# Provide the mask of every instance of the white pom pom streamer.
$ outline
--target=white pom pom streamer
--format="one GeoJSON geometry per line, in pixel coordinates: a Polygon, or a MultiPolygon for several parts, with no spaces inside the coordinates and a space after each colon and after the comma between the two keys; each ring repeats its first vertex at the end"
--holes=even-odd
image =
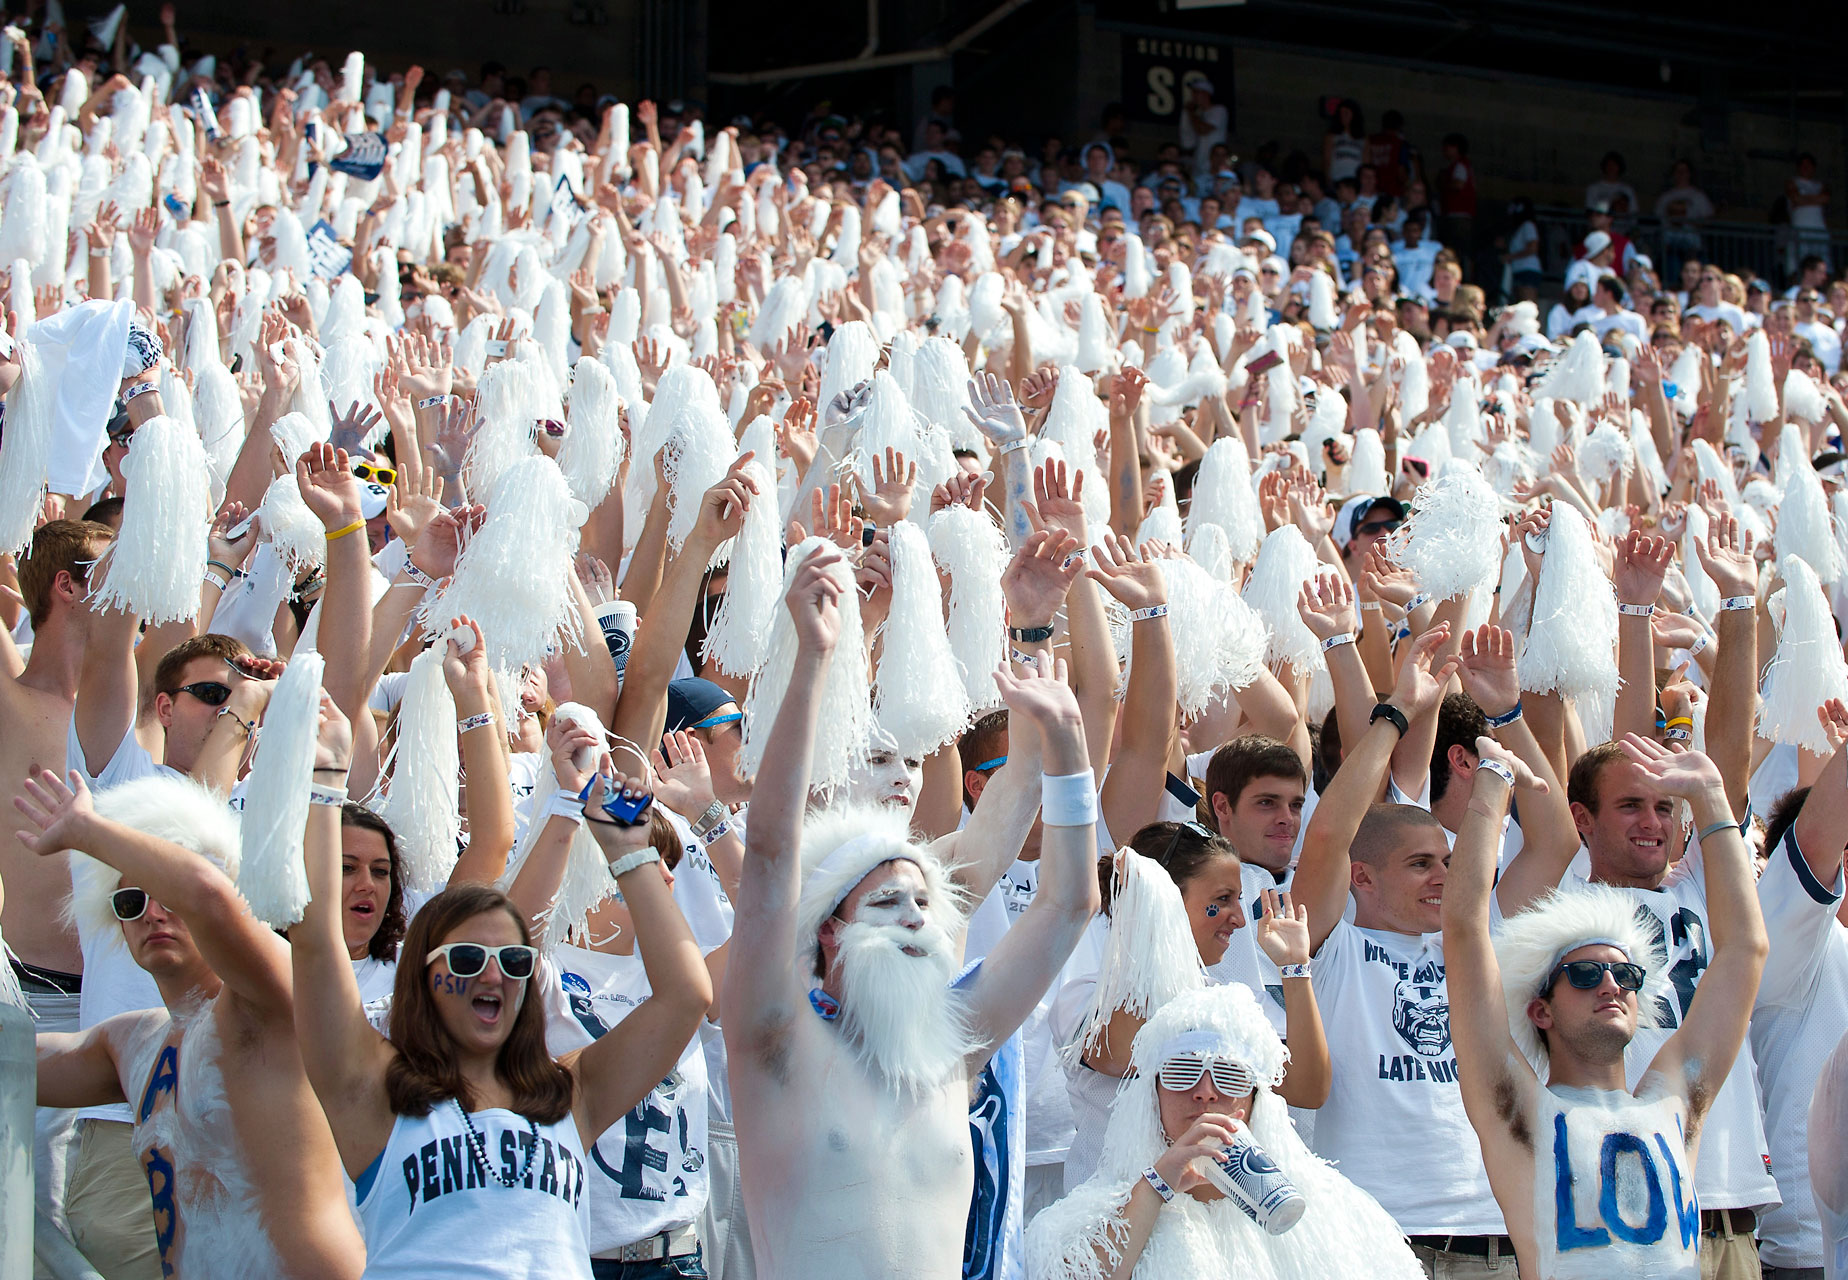
{"type": "Polygon", "coordinates": [[[1353,450],[1347,473],[1347,489],[1350,494],[1386,494],[1390,492],[1390,483],[1386,472],[1384,446],[1377,429],[1364,427],[1355,432],[1353,450]]]}
{"type": "Polygon", "coordinates": [[[1788,553],[1779,559],[1778,571],[1785,581],[1783,625],[1774,655],[1766,668],[1761,686],[1762,702],[1758,733],[1773,742],[1790,743],[1817,754],[1827,754],[1831,748],[1815,712],[1829,698],[1848,698],[1848,674],[1828,601],[1810,565],[1788,553]]]}
{"type": "MultiPolygon", "coordinates": [[[[1081,1024],[1083,1031],[1064,1052],[1073,1063],[1084,1053],[1103,1044],[1109,1023],[1119,1009],[1145,1018],[1179,995],[1205,987],[1206,981],[1180,889],[1160,864],[1125,847],[1116,854],[1109,914],[1110,925],[1091,1003],[1081,1024]]],[[[1111,1045],[1111,1052],[1124,1053],[1128,1045],[1111,1045]]]]}
{"type": "Polygon", "coordinates": [[[212,512],[210,479],[205,452],[196,433],[164,415],[144,421],[134,432],[122,469],[127,489],[120,530],[109,556],[107,573],[97,595],[98,605],[135,614],[154,625],[194,617],[200,604],[199,587],[208,557],[207,538],[212,512]]]}
{"type": "Polygon", "coordinates": [[[979,432],[962,411],[968,404],[968,368],[960,350],[947,338],[933,335],[920,343],[912,362],[912,385],[908,393],[912,405],[930,426],[946,432],[955,447],[984,452],[984,442],[979,432]]]}
{"type": "Polygon", "coordinates": [[[1576,510],[1564,504],[1554,504],[1527,640],[1519,665],[1524,688],[1537,692],[1555,692],[1575,702],[1589,745],[1609,740],[1611,712],[1620,682],[1615,655],[1618,616],[1614,592],[1599,563],[1589,526],[1576,510]]]}
{"type": "Polygon", "coordinates": [[[286,666],[270,698],[245,790],[238,887],[255,917],[273,928],[287,928],[300,920],[310,897],[303,857],[304,836],[317,740],[317,724],[324,660],[318,653],[297,653],[286,666]]]}
{"type": "MultiPolygon", "coordinates": [[[[719,400],[717,390],[706,370],[688,363],[670,367],[661,377],[644,426],[634,443],[636,459],[651,459],[659,452],[665,452],[669,515],[668,541],[678,551],[691,531],[705,490],[722,480],[735,454],[735,441],[719,400]]],[[[632,466],[625,498],[625,517],[639,527],[653,498],[655,483],[653,466],[632,466]]]]}
{"type": "Polygon", "coordinates": [[[761,667],[780,604],[783,578],[782,542],[775,480],[762,454],[747,463],[743,474],[756,482],[759,491],[747,509],[741,530],[733,542],[727,573],[726,590],[705,641],[701,655],[734,676],[749,677],[761,667]]]}
{"type": "Polygon", "coordinates": [[[1827,415],[1826,401],[1814,380],[1801,370],[1791,369],[1787,375],[1784,388],[1784,402],[1787,415],[1812,426],[1821,423],[1827,415]]]}
{"type": "Polygon", "coordinates": [[[402,859],[405,886],[416,893],[433,893],[444,885],[457,862],[460,827],[457,780],[460,764],[456,706],[442,669],[447,643],[441,637],[412,661],[398,708],[388,787],[377,810],[394,832],[402,859]]]}
{"type": "Polygon", "coordinates": [[[963,686],[962,674],[950,646],[942,608],[941,593],[927,536],[920,526],[905,520],[893,526],[888,533],[893,588],[890,613],[883,627],[875,709],[877,724],[894,740],[903,755],[923,758],[962,734],[973,718],[963,686]]]}
{"type": "Polygon", "coordinates": [[[1535,399],[1569,400],[1589,409],[1601,400],[1605,390],[1605,361],[1597,335],[1588,330],[1573,339],[1565,355],[1552,365],[1532,393],[1535,399]]]}
{"type": "MultiPolygon", "coordinates": [[[[810,787],[827,791],[845,782],[853,768],[862,762],[873,724],[866,668],[850,638],[861,634],[859,599],[850,565],[841,559],[831,572],[840,588],[839,607],[841,635],[850,639],[828,665],[810,768],[810,787]]],[[[786,608],[778,610],[763,666],[752,681],[746,703],[738,765],[743,777],[757,774],[776,715],[793,673],[797,644],[793,619],[786,608]]],[[[831,544],[825,539],[809,537],[790,551],[784,585],[786,590],[809,557],[831,544]]]]}
{"type": "Polygon", "coordinates": [[[1198,558],[1197,543],[1203,526],[1216,526],[1223,534],[1232,562],[1242,564],[1255,557],[1266,533],[1252,480],[1250,463],[1242,442],[1235,436],[1225,436],[1213,442],[1201,462],[1194,483],[1186,524],[1187,549],[1198,558]]]}
{"type": "Polygon", "coordinates": [[[1271,632],[1266,658],[1269,662],[1289,662],[1303,673],[1323,664],[1319,641],[1302,621],[1296,607],[1299,590],[1317,574],[1317,554],[1294,524],[1285,525],[1270,533],[1264,541],[1242,595],[1245,602],[1252,607],[1271,632]]]}
{"type": "Polygon", "coordinates": [[[1465,468],[1452,469],[1420,487],[1413,499],[1411,516],[1393,536],[1390,551],[1397,563],[1413,572],[1422,591],[1438,601],[1458,598],[1494,581],[1500,570],[1501,503],[1495,491],[1479,473],[1465,468]]]}
{"type": "Polygon", "coordinates": [[[1787,422],[1781,431],[1778,459],[1778,481],[1785,491],[1778,509],[1776,544],[1781,558],[1797,557],[1807,563],[1821,582],[1828,585],[1841,579],[1843,567],[1827,499],[1809,456],[1807,429],[1795,423],[1787,422]]]}
{"type": "Polygon", "coordinates": [[[1259,615],[1227,584],[1187,557],[1172,557],[1155,560],[1165,582],[1170,611],[1169,630],[1175,644],[1178,676],[1178,705],[1185,716],[1195,716],[1228,691],[1246,688],[1262,673],[1269,636],[1259,615]]]}
{"type": "Polygon", "coordinates": [[[35,345],[22,339],[15,344],[22,371],[7,399],[4,432],[0,432],[0,550],[17,554],[29,546],[43,507],[42,497],[47,481],[53,448],[53,410],[58,389],[56,380],[45,372],[35,345]]]}
{"type": "Polygon", "coordinates": [[[325,563],[325,528],[301,498],[295,474],[292,469],[271,482],[258,509],[258,521],[264,533],[292,574],[325,563]]]}
{"type": "Polygon", "coordinates": [[[1778,413],[1777,395],[1768,338],[1762,328],[1752,329],[1747,338],[1744,401],[1751,421],[1755,423],[1767,423],[1775,420],[1778,413]]]}
{"type": "Polygon", "coordinates": [[[1010,561],[1000,530],[986,514],[955,503],[929,519],[929,539],[934,559],[951,581],[948,617],[950,647],[961,671],[964,691],[976,715],[1000,703],[991,674],[1006,661],[1005,598],[1000,583],[1010,561]]]}
{"type": "Polygon", "coordinates": [[[851,389],[872,376],[880,353],[880,344],[872,329],[864,321],[849,321],[836,328],[826,349],[826,357],[817,404],[825,410],[840,393],[851,389]]]}
{"type": "Polygon", "coordinates": [[[575,366],[567,420],[568,429],[556,460],[575,497],[593,509],[611,492],[623,459],[624,446],[619,421],[621,402],[614,374],[593,357],[581,357],[575,366]]]}
{"type": "Polygon", "coordinates": [[[1703,481],[1712,480],[1716,483],[1727,508],[1735,514],[1740,512],[1743,504],[1737,481],[1730,467],[1705,439],[1696,439],[1692,443],[1699,479],[1703,481]]]}
{"type": "Polygon", "coordinates": [[[527,661],[541,661],[556,644],[578,644],[583,629],[571,582],[580,526],[587,512],[571,494],[563,475],[551,460],[537,455],[509,465],[489,496],[487,519],[459,555],[451,581],[424,608],[425,627],[435,630],[457,615],[471,616],[483,630],[489,664],[512,671],[527,661]]]}

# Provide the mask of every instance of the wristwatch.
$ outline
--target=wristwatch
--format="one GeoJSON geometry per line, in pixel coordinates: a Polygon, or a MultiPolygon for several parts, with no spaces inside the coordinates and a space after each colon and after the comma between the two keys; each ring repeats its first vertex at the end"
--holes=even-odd
{"type": "Polygon", "coordinates": [[[1403,713],[1397,708],[1386,702],[1381,702],[1374,707],[1369,718],[1369,725],[1384,718],[1391,723],[1402,738],[1409,732],[1409,722],[1403,713]]]}
{"type": "Polygon", "coordinates": [[[1050,624],[1037,627],[1021,628],[1009,627],[1009,634],[1014,640],[1024,643],[1036,643],[1050,640],[1054,635],[1055,627],[1050,624]]]}

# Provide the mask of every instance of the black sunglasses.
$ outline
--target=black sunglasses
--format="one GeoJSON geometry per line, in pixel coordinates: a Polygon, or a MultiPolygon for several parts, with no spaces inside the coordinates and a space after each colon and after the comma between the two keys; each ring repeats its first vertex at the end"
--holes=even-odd
{"type": "Polygon", "coordinates": [[[223,705],[229,698],[231,691],[228,685],[213,681],[194,683],[178,687],[174,692],[190,694],[206,705],[215,707],[223,705]]]}
{"type": "Polygon", "coordinates": [[[493,955],[502,974],[510,980],[524,980],[533,974],[538,953],[536,948],[527,945],[513,944],[494,947],[473,943],[449,943],[431,950],[426,957],[426,966],[441,957],[446,959],[450,974],[457,978],[472,978],[484,972],[489,955],[493,955]]]}
{"type": "Polygon", "coordinates": [[[1169,864],[1177,851],[1182,832],[1190,832],[1203,839],[1210,841],[1216,837],[1216,833],[1199,822],[1189,820],[1178,824],[1160,861],[1165,865],[1169,864]]]}
{"type": "Polygon", "coordinates": [[[112,894],[110,900],[112,911],[119,921],[127,922],[137,920],[145,914],[150,900],[145,890],[134,888],[122,888],[112,894]]]}
{"type": "Polygon", "coordinates": [[[1401,526],[1402,520],[1393,519],[1385,521],[1372,521],[1362,524],[1355,532],[1360,535],[1381,535],[1391,533],[1401,526]]]}
{"type": "Polygon", "coordinates": [[[1621,990],[1636,992],[1642,988],[1646,972],[1642,966],[1628,961],[1597,961],[1589,959],[1563,962],[1555,970],[1547,988],[1550,992],[1562,973],[1574,988],[1582,990],[1594,989],[1602,983],[1604,973],[1608,971],[1621,990]]]}

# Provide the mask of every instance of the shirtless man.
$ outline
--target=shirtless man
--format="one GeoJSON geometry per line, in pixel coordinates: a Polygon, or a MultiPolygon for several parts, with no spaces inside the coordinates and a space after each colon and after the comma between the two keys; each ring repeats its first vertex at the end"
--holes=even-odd
{"type": "Polygon", "coordinates": [[[1034,902],[970,978],[953,992],[954,954],[965,924],[946,870],[931,851],[907,841],[903,817],[874,810],[812,816],[805,840],[803,816],[822,685],[840,635],[838,550],[818,550],[795,574],[787,599],[799,642],[795,665],[755,787],[752,822],[723,1001],[745,1198],[759,1272],[768,1280],[826,1273],[950,1279],[959,1276],[973,1170],[967,1107],[971,1082],[1000,1043],[1024,1020],[1061,967],[1098,905],[1093,858],[1094,788],[1075,700],[1048,668],[1021,678],[997,675],[1018,735],[1038,730],[1047,778],[1041,885],[1034,902]]]}
{"type": "Polygon", "coordinates": [[[1658,998],[1672,994],[1663,945],[1622,890],[1600,885],[1569,886],[1507,921],[1491,941],[1490,914],[1497,839],[1515,783],[1535,789],[1534,775],[1510,751],[1483,737],[1469,806],[1454,848],[1442,909],[1458,1080],[1522,1274],[1556,1280],[1590,1280],[1617,1275],[1698,1280],[1700,1221],[1693,1176],[1703,1121],[1743,1042],[1769,945],[1754,890],[1753,860],[1736,826],[1718,768],[1700,752],[1673,753],[1653,742],[1628,734],[1621,748],[1657,790],[1688,803],[1700,830],[1714,952],[1681,1025],[1655,1054],[1633,1092],[1626,1086],[1625,1051],[1639,1028],[1659,1021],[1658,998]]]}
{"type": "Polygon", "coordinates": [[[325,1117],[307,1081],[295,1039],[290,954],[286,942],[252,916],[232,884],[239,840],[236,821],[216,795],[183,778],[150,777],[115,788],[103,803],[127,822],[100,816],[75,770],[66,782],[39,768],[14,803],[26,819],[20,842],[42,856],[76,849],[106,865],[82,867],[72,909],[103,928],[112,914],[123,944],[157,984],[164,1007],[117,1015],[79,1034],[42,1033],[38,1039],[38,1103],[68,1108],[133,1101],[135,1152],[147,1177],[163,1276],[198,1278],[260,1276],[359,1277],[365,1251],[345,1200],[339,1161],[325,1117]]]}

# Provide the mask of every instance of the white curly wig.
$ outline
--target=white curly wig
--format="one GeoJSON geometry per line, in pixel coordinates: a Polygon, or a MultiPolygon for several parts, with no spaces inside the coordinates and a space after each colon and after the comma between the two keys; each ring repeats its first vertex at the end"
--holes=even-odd
{"type": "Polygon", "coordinates": [[[906,816],[885,806],[856,803],[837,803],[825,809],[811,809],[804,817],[801,847],[802,886],[797,913],[797,963],[805,977],[810,973],[820,928],[866,875],[885,862],[902,859],[913,862],[923,874],[937,923],[954,935],[965,923],[966,895],[955,885],[940,858],[929,846],[911,841],[906,816]]]}
{"type": "Polygon", "coordinates": [[[1526,1013],[1530,1001],[1540,995],[1563,956],[1580,947],[1601,944],[1615,947],[1647,970],[1643,990],[1638,993],[1638,1030],[1662,1026],[1661,1009],[1673,992],[1667,980],[1667,960],[1659,931],[1624,890],[1604,885],[1584,884],[1553,890],[1527,910],[1503,921],[1494,934],[1494,945],[1510,1029],[1516,1043],[1543,1080],[1547,1077],[1549,1057],[1538,1030],[1526,1013]]]}
{"type": "MultiPolygon", "coordinates": [[[[201,854],[235,883],[240,865],[240,818],[216,792],[182,775],[164,774],[137,779],[95,794],[94,808],[103,817],[201,854]]],[[[114,945],[122,945],[119,925],[109,900],[121,883],[122,873],[104,863],[74,850],[71,856],[72,893],[65,909],[65,919],[87,936],[108,940],[114,945]]]]}

